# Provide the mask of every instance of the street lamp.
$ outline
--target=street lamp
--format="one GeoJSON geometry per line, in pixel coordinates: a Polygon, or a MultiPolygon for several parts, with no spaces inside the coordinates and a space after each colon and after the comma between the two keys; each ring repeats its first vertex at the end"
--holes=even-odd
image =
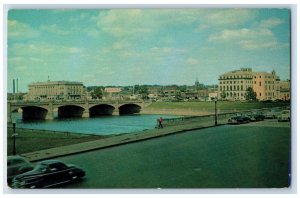
{"type": "Polygon", "coordinates": [[[16,155],[16,134],[17,136],[16,131],[16,119],[15,115],[12,115],[12,119],[13,129],[13,136],[12,134],[13,138],[13,155],[16,155]]]}
{"type": "Polygon", "coordinates": [[[215,126],[217,126],[217,98],[214,99],[215,107],[215,126]]]}

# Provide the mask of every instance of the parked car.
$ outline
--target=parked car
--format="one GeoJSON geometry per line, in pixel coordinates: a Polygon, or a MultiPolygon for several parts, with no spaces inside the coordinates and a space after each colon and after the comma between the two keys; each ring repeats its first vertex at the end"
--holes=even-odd
{"type": "Polygon", "coordinates": [[[257,121],[263,121],[265,118],[266,117],[262,114],[255,114],[254,117],[256,120],[257,121]]]}
{"type": "Polygon", "coordinates": [[[277,119],[279,122],[282,121],[290,121],[290,110],[283,110],[279,116],[278,115],[277,119]]]}
{"type": "Polygon", "coordinates": [[[248,123],[250,122],[250,118],[246,116],[233,116],[235,117],[231,117],[228,121],[228,124],[237,124],[248,123]]]}
{"type": "Polygon", "coordinates": [[[276,109],[272,109],[271,111],[266,112],[264,116],[265,116],[266,119],[276,119],[279,114],[280,116],[281,111],[280,111],[276,109]]]}
{"type": "Polygon", "coordinates": [[[12,188],[47,188],[60,185],[67,183],[79,181],[83,177],[85,176],[85,172],[80,168],[74,165],[66,164],[60,161],[56,160],[47,160],[39,163],[35,166],[33,170],[19,175],[14,178],[12,182],[12,188]]]}
{"type": "Polygon", "coordinates": [[[33,170],[33,165],[28,161],[24,158],[18,155],[13,155],[15,156],[8,156],[7,159],[7,180],[9,184],[10,184],[13,178],[14,177],[19,174],[29,171],[33,170]]]}
{"type": "Polygon", "coordinates": [[[254,112],[256,113],[249,114],[246,116],[250,118],[250,121],[254,122],[255,121],[262,121],[266,118],[265,117],[262,113],[254,112]]]}

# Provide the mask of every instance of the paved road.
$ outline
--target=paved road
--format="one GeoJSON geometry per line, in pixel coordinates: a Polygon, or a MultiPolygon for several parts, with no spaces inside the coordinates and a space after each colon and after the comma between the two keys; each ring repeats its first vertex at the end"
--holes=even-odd
{"type": "Polygon", "coordinates": [[[78,165],[86,171],[86,178],[80,183],[63,186],[63,188],[157,188],[222,188],[231,187],[236,188],[253,187],[257,188],[264,187],[286,187],[288,184],[288,168],[290,141],[290,130],[289,123],[279,123],[271,120],[255,124],[232,126],[228,125],[192,131],[188,132],[115,147],[88,152],[75,155],[57,158],[65,162],[78,165]]]}

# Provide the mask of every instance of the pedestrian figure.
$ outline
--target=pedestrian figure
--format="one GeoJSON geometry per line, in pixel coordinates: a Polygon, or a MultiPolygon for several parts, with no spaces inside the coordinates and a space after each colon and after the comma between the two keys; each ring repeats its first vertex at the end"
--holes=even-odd
{"type": "Polygon", "coordinates": [[[163,120],[161,116],[158,120],[159,124],[158,128],[163,128],[162,121],[163,123],[163,120]]]}

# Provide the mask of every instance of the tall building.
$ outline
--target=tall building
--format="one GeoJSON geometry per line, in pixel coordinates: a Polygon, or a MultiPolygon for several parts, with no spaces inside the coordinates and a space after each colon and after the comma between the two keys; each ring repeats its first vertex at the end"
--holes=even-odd
{"type": "Polygon", "coordinates": [[[40,101],[59,100],[81,100],[85,99],[86,93],[85,87],[84,87],[82,82],[59,81],[48,81],[46,82],[39,82],[33,83],[29,85],[29,91],[27,97],[28,100],[33,101],[40,101]]]}
{"type": "Polygon", "coordinates": [[[286,101],[286,100],[290,100],[291,99],[290,88],[290,81],[288,80],[284,81],[280,81],[279,83],[279,87],[280,91],[279,97],[278,99],[286,101]]]}
{"type": "Polygon", "coordinates": [[[265,72],[253,72],[251,68],[242,68],[239,70],[231,71],[219,76],[219,90],[218,99],[237,100],[246,100],[247,88],[251,87],[255,93],[256,92],[258,100],[274,100],[279,98],[280,92],[280,79],[273,70],[271,73],[265,72]]]}
{"type": "Polygon", "coordinates": [[[279,76],[277,76],[274,70],[270,73],[264,72],[254,72],[253,75],[253,90],[256,92],[258,101],[259,100],[273,100],[278,99],[280,92],[279,83],[280,81],[279,76]]]}
{"type": "Polygon", "coordinates": [[[250,87],[254,88],[253,87],[253,80],[252,82],[253,77],[253,73],[251,68],[242,68],[241,70],[231,71],[219,76],[219,93],[218,97],[219,99],[238,100],[245,100],[247,91],[246,90],[250,87]]]}

